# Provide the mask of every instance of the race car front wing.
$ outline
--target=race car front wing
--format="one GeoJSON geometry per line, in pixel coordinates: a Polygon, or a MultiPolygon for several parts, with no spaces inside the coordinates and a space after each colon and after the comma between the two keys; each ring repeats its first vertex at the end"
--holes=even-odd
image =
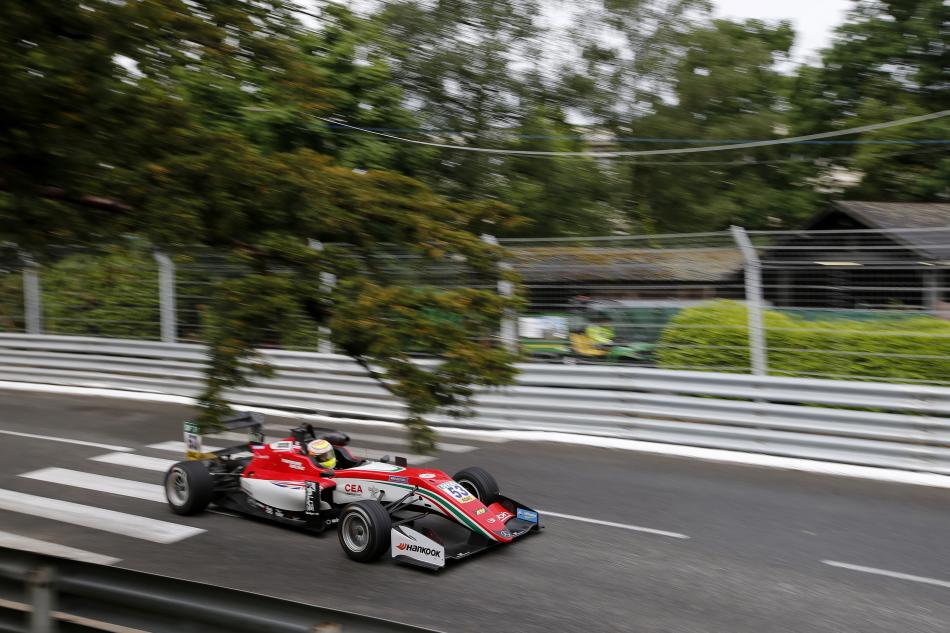
{"type": "MultiPolygon", "coordinates": [[[[477,533],[469,532],[463,542],[449,543],[432,530],[426,530],[426,535],[416,529],[415,522],[419,515],[406,520],[393,523],[391,530],[391,553],[394,561],[434,570],[442,569],[448,560],[460,560],[502,544],[477,533]]],[[[504,530],[508,532],[512,538],[517,538],[542,528],[539,513],[506,497],[499,497],[497,503],[513,515],[504,523],[504,530]]]]}

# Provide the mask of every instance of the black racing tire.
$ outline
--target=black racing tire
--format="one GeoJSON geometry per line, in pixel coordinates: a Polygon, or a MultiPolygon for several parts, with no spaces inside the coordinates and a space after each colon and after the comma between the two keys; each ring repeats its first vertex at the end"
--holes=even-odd
{"type": "Polygon", "coordinates": [[[389,549],[391,537],[391,518],[382,504],[374,500],[363,500],[346,505],[340,515],[338,534],[341,547],[349,558],[358,562],[370,562],[376,560],[389,549]]]}
{"type": "Polygon", "coordinates": [[[496,501],[500,493],[499,485],[492,475],[482,468],[478,467],[468,467],[454,474],[453,479],[469,491],[486,506],[496,501]]]}
{"type": "Polygon", "coordinates": [[[206,465],[199,461],[185,461],[174,464],[165,475],[164,484],[165,495],[169,506],[174,513],[181,515],[189,515],[196,514],[206,509],[213,498],[215,493],[215,486],[213,478],[206,465]]]}

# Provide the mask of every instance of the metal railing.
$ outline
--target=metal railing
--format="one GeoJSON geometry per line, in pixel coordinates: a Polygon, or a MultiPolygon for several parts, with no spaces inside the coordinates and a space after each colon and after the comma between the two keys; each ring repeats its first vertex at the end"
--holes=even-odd
{"type": "Polygon", "coordinates": [[[198,630],[210,633],[405,633],[431,630],[323,607],[302,604],[287,600],[180,579],[0,547],[0,631],[15,633],[51,633],[55,631],[148,631],[154,633],[177,633],[184,630],[198,630]]]}
{"type": "MultiPolygon", "coordinates": [[[[950,474],[950,389],[933,386],[667,370],[609,365],[569,365],[522,363],[516,386],[480,391],[473,417],[433,416],[433,424],[476,428],[564,432],[950,474]]],[[[199,345],[98,338],[0,334],[0,380],[169,394],[194,397],[202,386],[205,349],[199,345]]],[[[266,349],[261,353],[276,370],[275,375],[226,396],[233,404],[286,409],[335,417],[399,422],[404,419],[405,406],[346,356],[266,349]]]]}
{"type": "MultiPolygon", "coordinates": [[[[868,230],[748,231],[735,227],[730,231],[695,234],[497,240],[508,252],[502,266],[519,274],[525,308],[518,314],[507,314],[493,342],[519,348],[534,362],[619,364],[676,369],[950,385],[950,233],[950,228],[868,230]]],[[[140,241],[124,247],[61,248],[37,265],[27,254],[10,247],[0,249],[0,331],[200,342],[210,301],[220,280],[246,273],[246,266],[208,248],[194,248],[174,257],[157,254],[140,241]]],[[[486,286],[458,263],[429,261],[418,255],[394,251],[381,261],[406,283],[493,288],[506,296],[516,290],[508,281],[486,286]]],[[[301,325],[302,332],[272,332],[271,346],[303,345],[330,354],[328,331],[301,325]]],[[[336,277],[328,270],[320,275],[324,292],[332,292],[336,277]]]]}

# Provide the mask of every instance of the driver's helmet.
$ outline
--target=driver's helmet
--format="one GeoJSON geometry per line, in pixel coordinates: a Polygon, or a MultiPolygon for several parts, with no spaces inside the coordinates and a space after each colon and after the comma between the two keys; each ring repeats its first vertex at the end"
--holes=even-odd
{"type": "Polygon", "coordinates": [[[334,450],[332,446],[327,440],[321,439],[317,439],[310,442],[306,448],[310,457],[323,468],[331,469],[335,468],[337,462],[334,450]]]}

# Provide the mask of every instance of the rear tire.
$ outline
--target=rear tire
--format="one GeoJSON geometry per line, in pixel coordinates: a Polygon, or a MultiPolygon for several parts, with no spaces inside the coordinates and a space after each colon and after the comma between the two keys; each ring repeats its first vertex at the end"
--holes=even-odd
{"type": "Polygon", "coordinates": [[[198,513],[204,510],[212,500],[215,494],[213,477],[204,463],[197,461],[183,461],[172,466],[166,474],[164,482],[165,496],[172,511],[180,515],[190,515],[198,513]]]}
{"type": "Polygon", "coordinates": [[[496,501],[500,493],[499,486],[493,476],[485,470],[479,467],[469,467],[460,471],[454,475],[453,479],[465,488],[486,506],[496,501]]]}
{"type": "Polygon", "coordinates": [[[338,534],[341,546],[348,557],[358,562],[370,562],[379,558],[390,546],[391,517],[379,501],[364,500],[349,504],[343,508],[340,517],[338,534]]]}

